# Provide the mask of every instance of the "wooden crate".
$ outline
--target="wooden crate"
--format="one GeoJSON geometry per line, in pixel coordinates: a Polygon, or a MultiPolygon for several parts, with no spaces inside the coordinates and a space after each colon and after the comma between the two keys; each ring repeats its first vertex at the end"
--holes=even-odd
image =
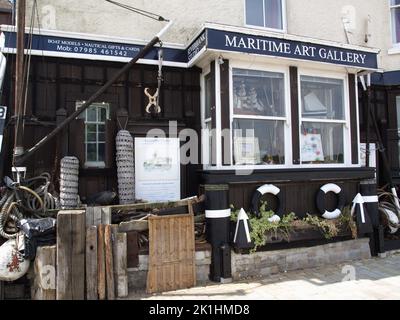
{"type": "Polygon", "coordinates": [[[187,214],[183,215],[163,216],[153,216],[149,217],[149,268],[147,282],[147,292],[152,293],[168,291],[192,287],[196,285],[195,258],[195,246],[194,223],[194,218],[193,214],[187,214]]]}

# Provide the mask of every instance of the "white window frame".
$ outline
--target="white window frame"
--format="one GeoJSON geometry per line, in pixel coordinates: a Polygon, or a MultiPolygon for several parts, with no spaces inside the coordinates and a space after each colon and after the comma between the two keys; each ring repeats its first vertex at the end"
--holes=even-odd
{"type": "Polygon", "coordinates": [[[216,167],[211,165],[213,163],[209,163],[210,153],[213,150],[210,150],[209,139],[210,138],[209,133],[207,129],[207,125],[208,123],[212,124],[212,110],[209,118],[206,118],[205,114],[206,104],[207,99],[206,96],[206,83],[205,79],[211,72],[211,66],[209,65],[204,68],[200,78],[201,96],[201,113],[202,135],[201,139],[202,143],[201,152],[202,155],[201,160],[203,165],[203,169],[206,170],[216,167]]]}
{"type": "MultiPolygon", "coordinates": [[[[110,117],[110,103],[100,102],[102,103],[93,103],[78,117],[84,120],[84,140],[83,140],[85,151],[85,159],[84,168],[105,168],[106,166],[105,161],[87,161],[87,124],[104,124],[105,128],[105,138],[104,142],[106,145],[106,124],[110,117]],[[102,108],[106,108],[106,118],[105,122],[93,121],[87,122],[87,112],[90,107],[102,108]]],[[[86,101],[76,101],[76,109],[77,109],[86,101]]],[[[96,141],[96,145],[98,145],[98,132],[97,134],[96,141]]],[[[97,118],[97,111],[96,116],[97,118]]]]}
{"type": "Polygon", "coordinates": [[[271,165],[234,165],[233,140],[230,144],[231,164],[233,165],[223,167],[222,169],[239,170],[255,170],[278,169],[286,169],[293,166],[292,153],[291,117],[291,113],[290,86],[289,67],[271,66],[266,67],[265,64],[253,64],[250,66],[247,62],[231,61],[229,70],[230,112],[230,128],[231,134],[233,129],[233,119],[240,119],[263,120],[268,120],[272,121],[276,120],[284,122],[284,137],[285,149],[284,147],[285,164],[271,165]],[[241,69],[259,71],[281,73],[284,75],[284,83],[285,91],[284,95],[285,101],[285,117],[257,116],[235,115],[233,107],[233,69],[241,69]]]}
{"type": "MultiPolygon", "coordinates": [[[[301,139],[301,128],[303,122],[342,124],[343,126],[343,140],[344,161],[343,163],[327,164],[303,164],[302,160],[301,149],[300,152],[300,165],[296,167],[305,168],[345,168],[359,166],[352,164],[351,136],[350,123],[350,103],[349,90],[348,75],[343,73],[328,72],[322,71],[311,70],[299,68],[298,71],[298,84],[299,118],[299,139],[301,139]],[[302,113],[301,83],[301,82],[301,76],[307,76],[325,78],[343,80],[343,88],[344,110],[345,120],[333,120],[313,118],[303,118],[302,113]]],[[[301,145],[301,141],[299,141],[299,145],[301,145]]]]}
{"type": "Polygon", "coordinates": [[[286,4],[286,0],[281,0],[282,6],[282,29],[265,27],[265,1],[263,0],[263,10],[264,26],[260,26],[248,24],[247,21],[246,0],[243,0],[244,12],[244,26],[250,28],[258,29],[268,31],[283,33],[287,33],[287,23],[286,4]]]}
{"type": "Polygon", "coordinates": [[[395,26],[393,18],[393,13],[395,10],[396,9],[400,9],[400,4],[398,5],[393,5],[391,4],[391,0],[387,0],[389,1],[390,15],[391,34],[392,38],[392,43],[394,48],[399,49],[400,49],[400,39],[395,39],[395,26]]]}

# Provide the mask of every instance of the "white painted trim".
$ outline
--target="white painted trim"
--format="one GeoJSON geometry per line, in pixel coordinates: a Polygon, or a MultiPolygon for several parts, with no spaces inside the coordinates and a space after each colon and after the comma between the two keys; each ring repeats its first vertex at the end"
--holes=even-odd
{"type": "Polygon", "coordinates": [[[364,203],[375,203],[379,202],[378,196],[363,196],[364,203]]]}
{"type": "MultiPolygon", "coordinates": [[[[254,166],[256,169],[266,168],[270,169],[287,168],[291,166],[293,162],[292,159],[292,141],[290,121],[291,117],[290,85],[289,68],[285,66],[275,66],[258,63],[248,63],[241,61],[230,60],[230,116],[231,132],[234,119],[242,119],[276,121],[280,121],[284,122],[284,140],[285,146],[284,151],[285,161],[285,165],[264,165],[254,166]],[[285,103],[285,117],[254,116],[240,115],[235,115],[233,108],[233,69],[237,69],[240,69],[280,73],[283,74],[284,85],[285,91],[284,95],[285,103]]],[[[230,169],[251,169],[253,166],[246,166],[234,165],[233,142],[232,140],[231,147],[231,164],[230,169]]]]}
{"type": "Polygon", "coordinates": [[[393,49],[389,49],[389,54],[395,54],[391,50],[400,48],[400,40],[399,38],[397,43],[395,40],[394,27],[393,23],[392,10],[394,10],[396,8],[400,8],[400,5],[393,5],[391,4],[391,0],[387,0],[389,1],[389,15],[390,27],[391,41],[393,45],[394,48],[393,49]]]}
{"type": "Polygon", "coordinates": [[[218,61],[218,57],[215,60],[215,94],[216,122],[216,159],[217,167],[221,167],[223,166],[222,157],[222,145],[220,137],[222,136],[221,129],[221,82],[220,65],[218,61]]]}
{"type": "Polygon", "coordinates": [[[389,49],[388,52],[389,55],[393,55],[400,54],[400,45],[399,43],[399,47],[395,46],[394,47],[389,49]]]}
{"type": "Polygon", "coordinates": [[[226,209],[222,210],[206,210],[205,213],[205,217],[208,218],[214,219],[221,218],[229,218],[231,215],[231,209],[226,209]]]}
{"type": "MultiPolygon", "coordinates": [[[[343,124],[343,138],[344,163],[340,164],[334,164],[333,168],[334,167],[348,167],[352,165],[351,160],[351,141],[350,118],[350,103],[348,79],[348,74],[346,73],[320,71],[316,70],[312,70],[303,68],[298,68],[298,80],[299,88],[298,92],[299,110],[299,137],[301,137],[301,126],[303,122],[326,123],[343,124]],[[331,120],[304,118],[302,116],[301,82],[301,76],[309,76],[325,78],[338,79],[343,81],[343,97],[345,120],[331,120]]],[[[315,167],[311,164],[302,164],[302,156],[300,151],[300,166],[305,168],[310,167],[315,167]]],[[[320,166],[325,167],[330,167],[331,164],[319,164],[320,166]]]]}

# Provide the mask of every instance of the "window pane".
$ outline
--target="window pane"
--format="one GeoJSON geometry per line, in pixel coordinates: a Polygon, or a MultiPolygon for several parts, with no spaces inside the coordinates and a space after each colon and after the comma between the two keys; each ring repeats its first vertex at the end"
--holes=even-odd
{"type": "Polygon", "coordinates": [[[87,148],[87,156],[86,161],[91,162],[96,162],[97,160],[97,152],[96,143],[88,143],[86,144],[87,148]]]}
{"type": "Polygon", "coordinates": [[[97,125],[98,131],[99,132],[105,132],[105,125],[97,125]]]}
{"type": "Polygon", "coordinates": [[[301,76],[301,87],[302,109],[302,116],[306,118],[326,119],[345,120],[344,111],[344,89],[343,80],[305,76],[301,76]]]}
{"type": "Polygon", "coordinates": [[[97,125],[95,124],[87,124],[86,126],[88,134],[89,133],[96,133],[97,131],[97,125]]]}
{"type": "Polygon", "coordinates": [[[234,113],[240,115],[278,116],[285,117],[285,101],[284,74],[280,73],[238,69],[233,69],[233,99],[234,113]]]}
{"type": "Polygon", "coordinates": [[[282,4],[281,0],[265,0],[265,27],[277,29],[283,29],[282,14],[282,4]]]}
{"type": "Polygon", "coordinates": [[[100,122],[105,122],[106,120],[106,116],[107,112],[106,108],[100,107],[98,109],[98,118],[100,122]]]}
{"type": "Polygon", "coordinates": [[[392,9],[392,15],[393,41],[395,43],[400,43],[400,8],[394,8],[396,9],[392,9]]]}
{"type": "Polygon", "coordinates": [[[96,114],[96,108],[94,107],[89,107],[87,110],[87,117],[86,121],[94,122],[97,121],[96,114]]]}
{"type": "Polygon", "coordinates": [[[98,136],[98,141],[101,142],[105,142],[105,133],[100,133],[99,131],[98,136]]]}
{"type": "Polygon", "coordinates": [[[234,163],[237,165],[253,164],[260,165],[277,165],[285,163],[285,159],[284,150],[285,146],[284,135],[284,121],[278,121],[256,120],[239,119],[235,119],[233,125],[234,163]]]}
{"type": "Polygon", "coordinates": [[[400,5],[400,0],[391,0],[391,5],[395,6],[396,5],[400,5]]]}
{"type": "Polygon", "coordinates": [[[87,133],[87,142],[96,142],[96,133],[87,133]]]}
{"type": "Polygon", "coordinates": [[[303,164],[327,164],[344,163],[344,145],[343,124],[311,123],[305,122],[302,124],[301,145],[301,158],[303,164]]]}
{"type": "Polygon", "coordinates": [[[246,0],[246,24],[264,27],[263,6],[263,0],[246,0]]]}
{"type": "Polygon", "coordinates": [[[98,161],[103,161],[104,163],[105,159],[105,143],[99,143],[98,146],[98,161]]]}
{"type": "Polygon", "coordinates": [[[213,92],[214,88],[212,86],[211,75],[210,73],[205,76],[205,119],[207,119],[211,117],[211,113],[213,92]]]}

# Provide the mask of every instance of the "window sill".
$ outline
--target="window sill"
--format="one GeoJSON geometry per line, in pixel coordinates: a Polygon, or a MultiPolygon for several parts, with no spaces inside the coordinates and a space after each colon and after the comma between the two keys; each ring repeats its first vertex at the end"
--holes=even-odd
{"type": "Polygon", "coordinates": [[[397,47],[394,47],[388,50],[388,54],[391,55],[400,54],[400,46],[395,46],[397,47]]]}
{"type": "Polygon", "coordinates": [[[279,29],[264,27],[260,26],[252,25],[245,24],[244,26],[247,28],[259,30],[263,31],[279,33],[282,34],[287,33],[287,30],[285,29],[279,29]]]}

